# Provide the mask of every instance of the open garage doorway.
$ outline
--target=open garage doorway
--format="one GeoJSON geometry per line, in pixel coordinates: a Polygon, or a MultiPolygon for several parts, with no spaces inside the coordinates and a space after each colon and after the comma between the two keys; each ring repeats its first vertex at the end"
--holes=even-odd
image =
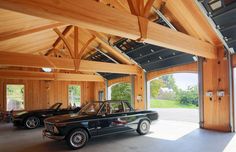
{"type": "Polygon", "coordinates": [[[150,109],[158,111],[161,120],[184,121],[184,122],[199,123],[199,119],[198,90],[198,73],[175,73],[173,74],[164,75],[148,81],[147,87],[148,89],[148,109],[150,109]]]}
{"type": "Polygon", "coordinates": [[[126,83],[122,82],[123,83],[117,83],[112,85],[108,87],[108,100],[124,100],[128,101],[133,107],[133,103],[131,97],[132,92],[132,88],[130,83],[126,83]]]}

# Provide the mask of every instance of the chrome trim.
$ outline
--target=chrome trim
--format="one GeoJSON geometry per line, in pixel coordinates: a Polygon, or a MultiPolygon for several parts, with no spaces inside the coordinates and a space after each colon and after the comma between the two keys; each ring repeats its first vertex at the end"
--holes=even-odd
{"type": "Polygon", "coordinates": [[[43,130],[42,135],[44,137],[45,137],[56,140],[62,140],[66,137],[65,136],[61,136],[51,135],[53,134],[47,131],[48,130],[43,130]]]}

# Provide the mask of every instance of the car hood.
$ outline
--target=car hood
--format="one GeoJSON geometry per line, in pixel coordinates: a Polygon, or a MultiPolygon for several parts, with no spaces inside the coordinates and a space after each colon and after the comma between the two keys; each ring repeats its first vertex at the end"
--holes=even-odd
{"type": "Polygon", "coordinates": [[[80,114],[76,113],[77,114],[64,114],[66,115],[55,116],[45,119],[45,122],[54,123],[52,124],[59,123],[71,122],[76,121],[87,120],[93,118],[94,116],[84,114],[80,114]]]}
{"type": "Polygon", "coordinates": [[[50,109],[40,109],[36,110],[24,111],[16,113],[16,115],[14,116],[18,117],[30,114],[41,113],[42,113],[42,114],[53,110],[50,109]]]}

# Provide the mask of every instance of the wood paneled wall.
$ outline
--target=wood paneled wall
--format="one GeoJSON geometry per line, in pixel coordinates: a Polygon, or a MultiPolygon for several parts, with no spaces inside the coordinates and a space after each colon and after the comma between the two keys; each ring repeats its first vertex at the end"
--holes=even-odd
{"type": "Polygon", "coordinates": [[[90,101],[97,100],[98,100],[98,91],[103,90],[104,88],[103,83],[97,82],[79,82],[59,81],[55,81],[33,80],[14,80],[0,79],[0,110],[5,110],[6,108],[6,84],[24,84],[25,86],[25,109],[28,110],[38,109],[42,108],[46,108],[53,104],[57,102],[61,102],[63,103],[63,107],[67,107],[68,105],[68,87],[70,84],[73,85],[80,85],[81,87],[81,104],[84,104],[90,101]]]}
{"type": "Polygon", "coordinates": [[[135,93],[134,97],[135,99],[134,108],[137,109],[143,109],[144,111],[145,107],[146,100],[145,97],[145,91],[144,86],[145,88],[144,84],[146,83],[144,79],[144,74],[145,74],[143,70],[139,69],[139,71],[137,75],[136,75],[134,79],[136,80],[134,80],[135,82],[135,93]],[[137,100],[138,95],[139,96],[141,96],[142,100],[137,100]]]}
{"type": "Polygon", "coordinates": [[[106,97],[105,92],[106,94],[105,87],[105,82],[94,82],[94,99],[95,101],[99,100],[99,91],[103,91],[104,93],[103,100],[105,100],[105,95],[106,97]]]}
{"type": "Polygon", "coordinates": [[[212,59],[206,59],[203,64],[203,93],[204,119],[204,125],[203,123],[204,128],[216,130],[226,131],[230,131],[229,108],[229,79],[228,62],[224,54],[224,49],[219,47],[218,52],[218,59],[210,60],[212,59]],[[225,92],[225,96],[221,97],[217,97],[217,91],[221,90],[225,92]],[[208,92],[209,91],[213,92],[213,97],[211,98],[207,96],[206,97],[206,92],[208,92]]]}

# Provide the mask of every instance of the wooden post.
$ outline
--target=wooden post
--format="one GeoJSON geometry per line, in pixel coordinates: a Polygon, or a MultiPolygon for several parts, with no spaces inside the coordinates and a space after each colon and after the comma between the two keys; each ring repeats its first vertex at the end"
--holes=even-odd
{"type": "Polygon", "coordinates": [[[140,109],[144,110],[145,108],[145,101],[146,103],[145,95],[144,82],[145,84],[144,75],[145,73],[144,72],[141,68],[140,70],[139,68],[138,73],[135,77],[135,99],[134,108],[136,109],[140,109]]]}
{"type": "Polygon", "coordinates": [[[206,59],[203,63],[203,101],[204,121],[203,128],[215,130],[226,131],[230,131],[230,122],[229,118],[230,118],[229,110],[230,106],[229,104],[230,100],[229,85],[229,70],[228,66],[229,66],[227,59],[227,55],[226,55],[223,47],[219,47],[218,50],[218,55],[217,59],[206,59]],[[219,90],[224,92],[224,96],[221,97],[219,94],[219,90]],[[212,97],[211,95],[212,92],[212,97]]]}

